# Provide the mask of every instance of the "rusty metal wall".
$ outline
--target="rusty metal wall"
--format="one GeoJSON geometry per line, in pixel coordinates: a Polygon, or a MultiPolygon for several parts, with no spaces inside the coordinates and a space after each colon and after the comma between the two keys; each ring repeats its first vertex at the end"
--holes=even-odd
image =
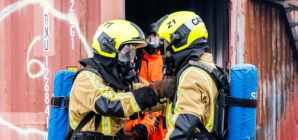
{"type": "Polygon", "coordinates": [[[293,58],[293,46],[290,46],[289,34],[287,34],[285,22],[282,16],[281,9],[267,2],[244,0],[232,0],[231,21],[231,30],[230,45],[231,53],[236,56],[232,60],[231,58],[232,64],[243,63],[250,63],[254,65],[258,68],[258,74],[259,78],[258,83],[258,98],[256,139],[261,140],[281,140],[285,139],[290,140],[298,139],[298,104],[297,100],[298,94],[298,85],[297,58],[293,58]]]}
{"type": "Polygon", "coordinates": [[[28,1],[10,0],[1,1],[0,2],[0,140],[16,140],[20,139],[25,140],[41,140],[46,138],[47,130],[47,123],[49,115],[50,99],[52,95],[53,80],[54,74],[57,70],[65,69],[68,66],[78,66],[77,60],[93,55],[90,46],[92,41],[93,35],[99,24],[107,20],[116,18],[124,19],[124,0],[90,0],[86,1],[78,0],[65,0],[61,1],[51,0],[32,0],[28,1]]]}
{"type": "MultiPolygon", "coordinates": [[[[65,0],[61,1],[47,0],[32,0],[28,1],[10,0],[0,1],[0,139],[11,140],[23,139],[38,140],[45,139],[47,128],[47,124],[49,101],[52,93],[53,79],[55,71],[64,69],[68,66],[79,66],[76,60],[92,55],[90,47],[93,35],[98,25],[106,20],[118,18],[124,19],[124,0],[90,0],[86,1],[76,0],[65,0]]],[[[298,111],[294,110],[298,107],[297,97],[298,93],[297,59],[293,59],[293,53],[290,46],[288,35],[285,30],[285,24],[280,15],[280,10],[273,6],[262,3],[257,3],[245,0],[231,0],[230,43],[230,57],[231,65],[239,63],[251,63],[257,66],[259,71],[258,100],[259,106],[257,112],[257,140],[288,139],[298,139],[298,111]]],[[[297,13],[291,13],[293,19],[297,20],[297,13]]]]}

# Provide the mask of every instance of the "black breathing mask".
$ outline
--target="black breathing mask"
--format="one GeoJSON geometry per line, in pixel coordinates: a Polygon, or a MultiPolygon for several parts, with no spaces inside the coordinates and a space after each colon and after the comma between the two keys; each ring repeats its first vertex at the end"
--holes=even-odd
{"type": "Polygon", "coordinates": [[[130,82],[134,80],[136,76],[136,74],[134,70],[135,66],[135,64],[134,60],[136,55],[134,46],[132,45],[125,45],[118,54],[118,67],[120,71],[121,78],[126,81],[130,82]]]}
{"type": "Polygon", "coordinates": [[[165,61],[164,63],[164,67],[163,74],[167,76],[172,76],[174,73],[175,63],[175,59],[171,56],[170,52],[166,52],[164,60],[165,61]]]}
{"type": "Polygon", "coordinates": [[[152,55],[156,53],[160,48],[163,44],[163,42],[158,38],[153,35],[148,35],[150,36],[146,36],[145,42],[146,40],[147,45],[144,49],[146,53],[149,53],[147,54],[152,55]]]}

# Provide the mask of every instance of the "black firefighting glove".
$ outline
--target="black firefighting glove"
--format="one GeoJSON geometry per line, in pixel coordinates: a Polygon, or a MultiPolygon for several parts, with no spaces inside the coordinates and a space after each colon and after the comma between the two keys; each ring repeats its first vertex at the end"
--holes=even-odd
{"type": "Polygon", "coordinates": [[[141,110],[143,110],[149,107],[153,107],[154,106],[158,103],[160,99],[165,98],[173,98],[177,88],[176,81],[176,77],[170,77],[170,78],[159,80],[147,87],[143,87],[132,91],[132,93],[137,103],[141,110]]]}
{"type": "Polygon", "coordinates": [[[168,78],[159,80],[154,82],[154,83],[150,85],[152,88],[154,92],[157,97],[157,98],[161,99],[162,98],[173,98],[176,91],[177,90],[176,77],[170,77],[168,78]]]}
{"type": "Polygon", "coordinates": [[[135,126],[131,131],[131,134],[135,137],[133,138],[137,138],[134,140],[146,140],[148,137],[148,132],[146,126],[143,124],[139,124],[135,126]]]}

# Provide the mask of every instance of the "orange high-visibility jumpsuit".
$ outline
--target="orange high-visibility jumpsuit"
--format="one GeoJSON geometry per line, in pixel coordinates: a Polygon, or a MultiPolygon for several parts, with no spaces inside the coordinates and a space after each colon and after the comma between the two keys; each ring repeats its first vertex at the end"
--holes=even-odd
{"type": "MultiPolygon", "coordinates": [[[[157,53],[153,55],[149,55],[149,54],[143,52],[142,57],[141,67],[139,73],[138,73],[140,77],[145,79],[150,83],[152,83],[158,80],[162,79],[162,78],[163,59],[159,50],[157,53]]],[[[155,118],[159,120],[155,122],[159,122],[159,124],[155,133],[148,138],[151,140],[162,140],[165,138],[167,131],[165,119],[163,116],[163,111],[158,111],[160,112],[152,112],[155,114],[152,114],[153,117],[157,115],[159,115],[155,118]]]]}

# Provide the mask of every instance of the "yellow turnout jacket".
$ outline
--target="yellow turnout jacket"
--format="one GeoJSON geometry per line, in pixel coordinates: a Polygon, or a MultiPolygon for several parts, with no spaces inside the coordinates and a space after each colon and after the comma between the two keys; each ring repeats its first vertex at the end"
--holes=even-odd
{"type": "MultiPolygon", "coordinates": [[[[200,120],[210,132],[213,131],[214,115],[214,110],[215,102],[218,91],[215,83],[208,73],[203,70],[195,66],[191,66],[182,71],[179,77],[179,81],[177,89],[177,93],[173,101],[168,100],[167,104],[166,113],[168,132],[165,139],[190,139],[194,131],[199,131],[196,127],[200,120]]],[[[215,68],[215,66],[213,62],[212,55],[208,53],[204,53],[201,57],[199,61],[215,68]]]]}

